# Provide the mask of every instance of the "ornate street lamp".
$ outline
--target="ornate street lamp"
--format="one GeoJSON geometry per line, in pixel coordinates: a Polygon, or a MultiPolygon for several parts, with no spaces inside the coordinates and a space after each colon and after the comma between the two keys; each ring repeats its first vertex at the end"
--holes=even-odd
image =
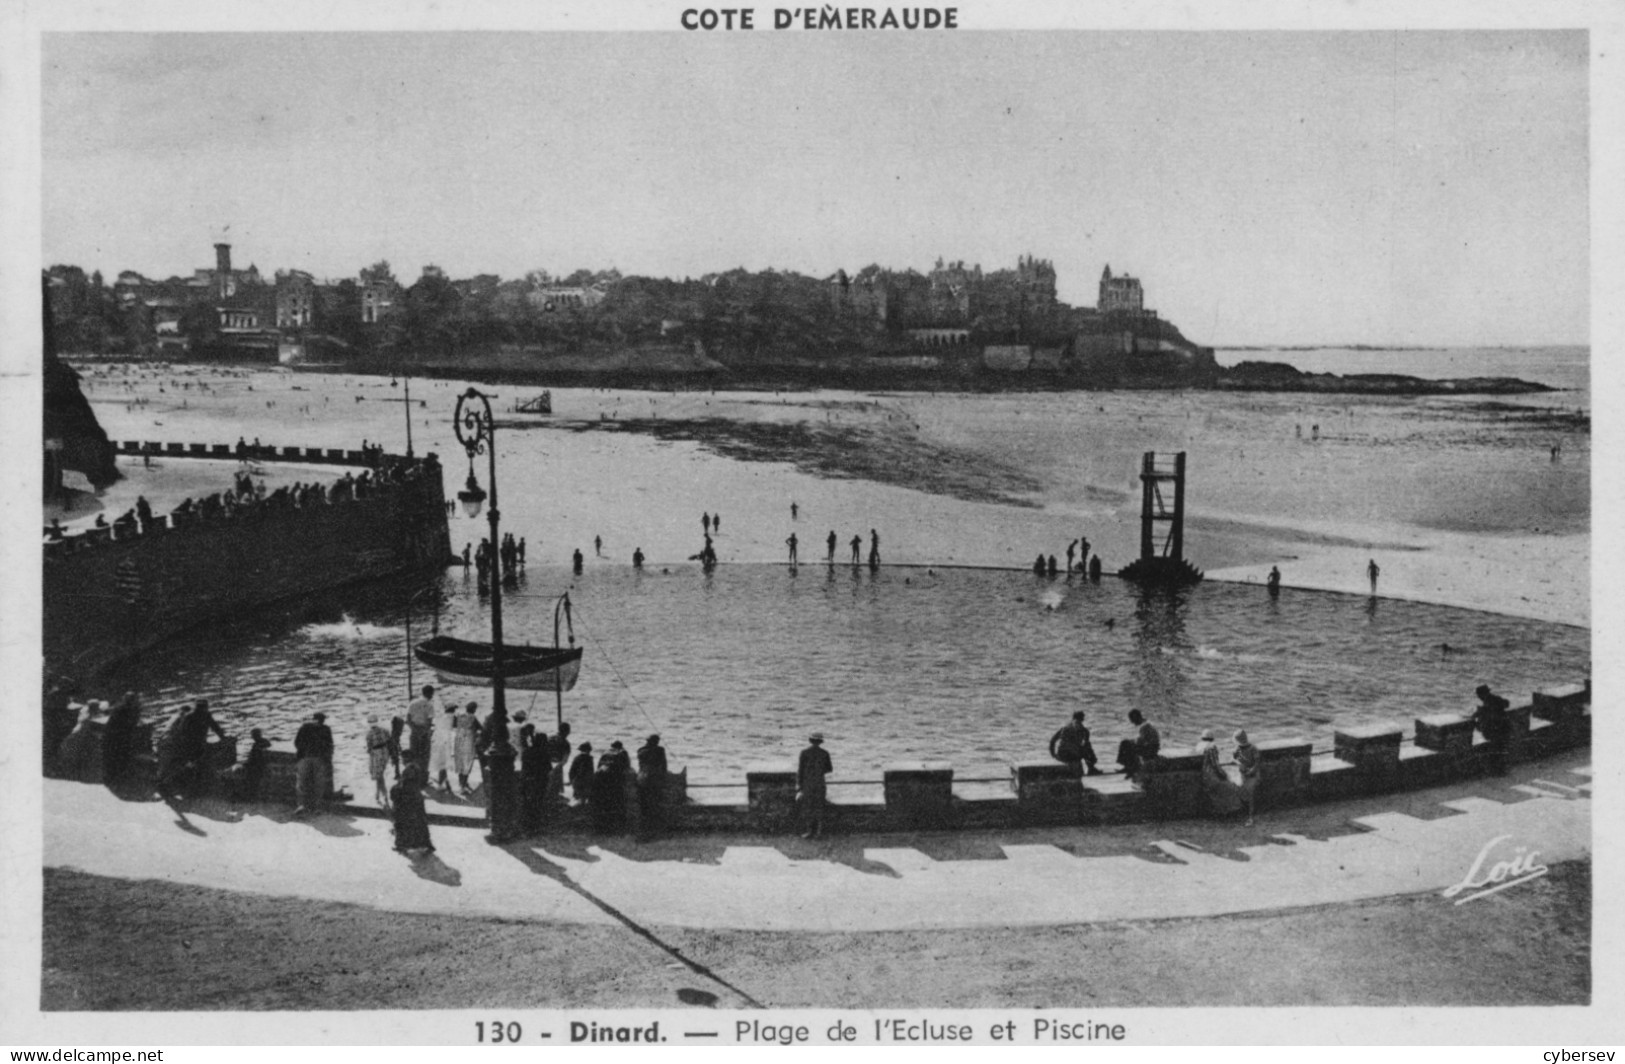
{"type": "MultiPolygon", "coordinates": [[[[403,373],[401,378],[405,380],[404,399],[390,400],[402,402],[406,420],[406,458],[413,458],[413,450],[411,426],[411,413],[410,380],[409,376],[403,373]]],[[[398,387],[401,382],[393,377],[389,385],[393,388],[398,387]]]]}
{"type": "MultiPolygon", "coordinates": [[[[510,842],[521,835],[514,766],[517,751],[510,742],[505,694],[500,568],[493,564],[491,579],[492,662],[492,711],[486,727],[493,740],[486,753],[490,832],[486,841],[496,844],[510,842]]],[[[454,415],[454,433],[469,455],[470,471],[465,490],[457,494],[469,518],[477,518],[486,498],[474,472],[474,458],[482,452],[488,454],[490,479],[489,540],[494,557],[499,551],[500,542],[493,413],[488,396],[471,387],[458,397],[454,415]]]]}

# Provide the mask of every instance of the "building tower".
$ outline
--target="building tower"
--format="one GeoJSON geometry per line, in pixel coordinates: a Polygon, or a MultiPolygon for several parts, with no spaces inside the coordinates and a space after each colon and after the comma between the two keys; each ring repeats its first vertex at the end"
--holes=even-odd
{"type": "Polygon", "coordinates": [[[230,245],[226,243],[216,243],[214,247],[216,252],[216,290],[219,298],[226,299],[234,293],[234,287],[232,283],[230,259],[230,245]]]}

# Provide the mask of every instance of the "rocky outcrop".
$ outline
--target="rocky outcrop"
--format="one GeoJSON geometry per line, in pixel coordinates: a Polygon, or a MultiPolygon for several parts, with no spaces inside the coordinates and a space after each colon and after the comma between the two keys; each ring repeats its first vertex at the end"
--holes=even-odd
{"type": "MultiPolygon", "coordinates": [[[[103,488],[119,479],[114,447],[101,427],[81,389],[79,374],[57,357],[52,308],[48,290],[42,286],[43,330],[43,436],[46,441],[59,441],[59,459],[62,468],[79,471],[97,488],[103,488]]],[[[54,487],[48,479],[47,489],[54,487]]]]}

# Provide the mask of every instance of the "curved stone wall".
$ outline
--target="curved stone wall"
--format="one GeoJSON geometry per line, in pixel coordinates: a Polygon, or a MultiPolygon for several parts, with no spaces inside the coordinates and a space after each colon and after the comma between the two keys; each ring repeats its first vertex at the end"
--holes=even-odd
{"type": "MultiPolygon", "coordinates": [[[[85,682],[106,666],[191,629],[238,616],[279,600],[444,562],[451,553],[440,466],[434,455],[421,459],[355,451],[284,447],[259,449],[259,459],[358,467],[319,491],[297,498],[285,491],[227,509],[217,500],[156,517],[146,525],[117,525],[44,541],[42,650],[46,674],[85,682]]],[[[151,446],[164,455],[237,461],[233,446],[171,443],[151,446]]],[[[125,442],[119,452],[140,455],[143,444],[125,442]]]]}

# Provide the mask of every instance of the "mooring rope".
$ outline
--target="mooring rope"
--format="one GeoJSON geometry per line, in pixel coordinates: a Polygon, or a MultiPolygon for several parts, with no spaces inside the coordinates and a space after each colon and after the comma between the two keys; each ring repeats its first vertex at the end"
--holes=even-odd
{"type": "MultiPolygon", "coordinates": [[[[663,727],[655,721],[638,698],[632,686],[626,681],[602,642],[596,638],[583,615],[583,633],[599,651],[629,697],[652,727],[658,732],[664,731],[663,727]]],[[[575,612],[580,615],[579,607],[575,607],[575,612]]]]}

